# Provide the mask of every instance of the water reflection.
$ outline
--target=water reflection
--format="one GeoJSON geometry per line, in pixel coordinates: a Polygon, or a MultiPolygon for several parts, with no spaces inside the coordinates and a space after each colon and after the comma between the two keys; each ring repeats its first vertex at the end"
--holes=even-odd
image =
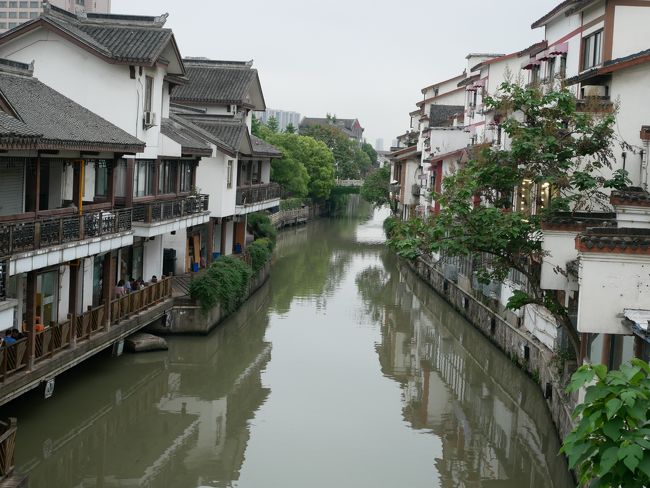
{"type": "Polygon", "coordinates": [[[354,197],[347,200],[345,216],[286,231],[280,236],[272,278],[241,310],[209,336],[170,338],[168,352],[111,358],[103,355],[58,378],[55,397],[44,402],[36,392],[2,408],[0,415],[19,417],[17,469],[29,475],[30,487],[149,487],[172,488],[222,487],[253,488],[272,486],[285,488],[378,487],[570,487],[563,461],[554,455],[559,447],[538,391],[528,379],[409,272],[401,269],[383,245],[382,216],[354,197]]]}
{"type": "Polygon", "coordinates": [[[442,439],[442,455],[435,460],[441,487],[573,487],[564,459],[556,455],[560,446],[539,390],[480,334],[470,326],[406,267],[397,265],[391,254],[381,253],[382,266],[371,266],[359,273],[356,282],[367,312],[382,323],[381,342],[376,346],[382,372],[403,386],[403,416],[414,429],[431,432],[442,439]]]}

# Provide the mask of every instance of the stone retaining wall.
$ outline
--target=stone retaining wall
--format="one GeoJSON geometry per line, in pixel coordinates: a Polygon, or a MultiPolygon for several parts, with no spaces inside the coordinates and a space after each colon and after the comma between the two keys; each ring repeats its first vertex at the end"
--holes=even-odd
{"type": "Polygon", "coordinates": [[[565,394],[563,386],[575,366],[575,362],[562,364],[556,354],[543,345],[527,331],[511,324],[500,315],[471,294],[445,278],[437,268],[423,259],[409,263],[409,267],[472,324],[525,371],[540,385],[559,435],[563,439],[570,433],[574,425],[571,416],[576,399],[565,394]]]}
{"type": "MultiPolygon", "coordinates": [[[[220,304],[214,307],[206,313],[200,306],[188,298],[176,298],[174,306],[166,322],[161,322],[153,324],[147,327],[146,330],[154,334],[168,335],[183,334],[207,334],[211,331],[220,323],[231,314],[224,313],[220,304]]],[[[266,282],[270,275],[271,262],[270,261],[258,272],[257,276],[253,277],[243,301],[244,302],[260,288],[266,282]]]]}

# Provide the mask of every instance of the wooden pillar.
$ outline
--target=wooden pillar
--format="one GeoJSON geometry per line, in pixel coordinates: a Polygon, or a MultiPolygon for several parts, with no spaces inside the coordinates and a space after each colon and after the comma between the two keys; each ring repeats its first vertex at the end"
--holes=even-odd
{"type": "Polygon", "coordinates": [[[134,186],[134,179],[135,163],[134,159],[127,159],[127,166],[125,188],[125,205],[128,209],[133,206],[133,201],[135,189],[134,186]]]}
{"type": "Polygon", "coordinates": [[[227,221],[226,219],[222,219],[221,228],[221,255],[225,257],[228,253],[226,251],[226,246],[227,228],[226,230],[227,225],[227,221]]]}
{"type": "Polygon", "coordinates": [[[582,365],[588,353],[587,348],[588,343],[589,339],[589,334],[585,333],[582,333],[580,337],[580,356],[578,359],[578,366],[582,365]]]}
{"type": "Polygon", "coordinates": [[[606,365],[609,369],[610,364],[612,336],[611,334],[603,334],[603,340],[601,356],[601,364],[606,365]]]}
{"type": "Polygon", "coordinates": [[[109,327],[111,322],[110,313],[110,308],[112,297],[112,292],[115,285],[114,280],[115,273],[114,268],[115,264],[112,252],[108,252],[104,257],[102,282],[103,286],[102,293],[102,300],[105,311],[105,316],[106,326],[109,327]]]}
{"type": "Polygon", "coordinates": [[[644,343],[643,339],[640,336],[636,335],[634,337],[635,342],[634,343],[634,357],[639,359],[643,359],[643,355],[644,343]]]}
{"type": "Polygon", "coordinates": [[[212,256],[214,251],[214,233],[215,219],[210,219],[206,225],[208,230],[207,234],[207,238],[206,249],[207,257],[206,262],[208,266],[214,261],[212,256]]]}
{"type": "Polygon", "coordinates": [[[77,259],[76,261],[69,263],[70,271],[70,284],[69,301],[68,314],[76,315],[79,308],[78,304],[79,284],[80,269],[81,261],[77,259]]]}
{"type": "MultiPolygon", "coordinates": [[[[246,224],[245,222],[240,221],[236,223],[234,231],[234,244],[240,244],[243,251],[245,246],[246,224]]],[[[245,220],[245,216],[241,216],[240,218],[244,218],[245,220]]]]}
{"type": "Polygon", "coordinates": [[[115,180],[117,171],[116,172],[116,168],[118,163],[118,159],[116,158],[109,162],[107,170],[107,182],[108,186],[107,191],[107,199],[110,204],[113,209],[115,205],[115,190],[116,184],[115,180]]]}
{"type": "Polygon", "coordinates": [[[81,165],[78,163],[73,163],[73,192],[72,197],[73,203],[78,209],[82,207],[82,202],[79,200],[82,198],[81,165]]]}
{"type": "Polygon", "coordinates": [[[153,194],[154,196],[158,196],[159,192],[159,179],[161,160],[157,159],[154,163],[153,187],[153,194]]]}
{"type": "Polygon", "coordinates": [[[39,156],[36,160],[36,165],[34,179],[35,192],[34,193],[34,210],[37,216],[40,209],[40,196],[41,174],[41,159],[39,156]]]}
{"type": "Polygon", "coordinates": [[[35,343],[34,328],[36,313],[37,276],[37,271],[31,271],[27,273],[26,290],[26,318],[28,338],[28,366],[29,370],[32,370],[34,365],[35,347],[35,343]]]}

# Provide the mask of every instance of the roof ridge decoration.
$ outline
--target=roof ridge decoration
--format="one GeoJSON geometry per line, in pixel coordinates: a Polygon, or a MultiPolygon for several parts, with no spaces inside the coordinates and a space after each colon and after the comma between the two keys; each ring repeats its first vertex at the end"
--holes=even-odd
{"type": "Polygon", "coordinates": [[[90,13],[86,11],[83,7],[78,6],[74,13],[68,11],[47,2],[43,2],[43,16],[62,17],[68,20],[77,20],[78,22],[91,24],[123,26],[126,27],[130,26],[163,28],[169,16],[168,12],[158,16],[144,16],[124,14],[90,13]]]}
{"type": "Polygon", "coordinates": [[[217,68],[246,69],[251,69],[254,63],[254,60],[244,61],[215,60],[203,57],[184,57],[183,62],[188,66],[211,67],[217,68]]]}

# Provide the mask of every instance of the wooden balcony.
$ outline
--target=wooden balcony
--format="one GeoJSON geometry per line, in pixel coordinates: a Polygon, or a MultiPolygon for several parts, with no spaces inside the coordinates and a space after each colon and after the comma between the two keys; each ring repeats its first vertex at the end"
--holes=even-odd
{"type": "Polygon", "coordinates": [[[144,223],[149,224],[154,223],[158,223],[175,219],[199,214],[208,211],[209,200],[209,196],[201,194],[168,200],[161,200],[134,205],[133,214],[133,221],[137,223],[144,223]]]}
{"type": "Polygon", "coordinates": [[[10,476],[14,469],[14,457],[16,440],[17,424],[17,420],[14,418],[10,418],[7,423],[0,421],[0,482],[1,482],[10,476]]]}
{"type": "Polygon", "coordinates": [[[236,205],[241,206],[251,205],[281,198],[281,189],[279,184],[275,183],[270,183],[268,184],[263,184],[237,188],[236,197],[236,205]]]}
{"type": "Polygon", "coordinates": [[[80,357],[89,350],[100,350],[110,345],[118,338],[133,332],[147,324],[145,319],[140,320],[139,315],[157,308],[163,308],[157,312],[163,313],[165,308],[160,306],[167,303],[170,310],[172,303],[172,279],[167,277],[142,289],[112,300],[109,307],[101,306],[93,308],[78,316],[70,315],[66,321],[49,326],[44,330],[19,340],[14,344],[0,348],[0,395],[10,393],[11,384],[16,379],[18,383],[25,384],[24,376],[45,377],[53,370],[71,367],[78,362],[80,357]],[[111,310],[110,320],[106,319],[107,310],[111,310]],[[34,344],[30,343],[33,336],[34,344]]]}
{"type": "Polygon", "coordinates": [[[132,227],[132,210],[128,209],[107,211],[103,210],[70,215],[24,220],[20,216],[15,220],[4,221],[0,227],[0,256],[4,256],[43,249],[60,245],[82,241],[86,239],[97,238],[130,231],[132,227]]]}

